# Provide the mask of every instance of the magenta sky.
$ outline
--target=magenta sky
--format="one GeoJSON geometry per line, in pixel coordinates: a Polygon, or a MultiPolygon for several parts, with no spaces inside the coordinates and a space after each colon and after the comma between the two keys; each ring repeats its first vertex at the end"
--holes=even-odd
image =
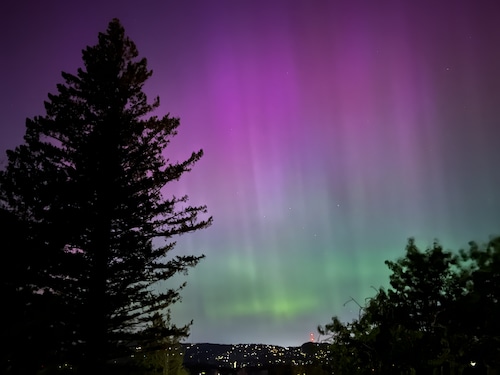
{"type": "Polygon", "coordinates": [[[81,49],[97,41],[97,33],[104,30],[111,18],[118,16],[154,72],[146,92],[161,96],[161,114],[168,112],[181,118],[181,130],[166,155],[175,161],[202,147],[206,155],[195,169],[166,193],[189,193],[192,203],[207,204],[216,222],[208,230],[178,239],[177,252],[206,253],[207,259],[189,275],[183,303],[174,310],[174,319],[182,324],[194,318],[190,341],[229,343],[259,342],[298,346],[335,314],[347,319],[357,315],[355,304],[342,305],[352,297],[361,302],[373,293],[372,286],[386,285],[388,272],[382,262],[402,255],[407,237],[414,236],[423,248],[437,238],[448,248],[465,247],[469,240],[487,240],[489,235],[500,234],[500,149],[497,144],[500,134],[500,6],[494,1],[304,1],[292,0],[104,1],[90,0],[79,2],[55,1],[8,2],[0,10],[1,40],[0,163],[5,164],[4,151],[22,142],[25,118],[43,113],[43,101],[61,80],[60,71],[75,72],[81,65],[81,49]]]}

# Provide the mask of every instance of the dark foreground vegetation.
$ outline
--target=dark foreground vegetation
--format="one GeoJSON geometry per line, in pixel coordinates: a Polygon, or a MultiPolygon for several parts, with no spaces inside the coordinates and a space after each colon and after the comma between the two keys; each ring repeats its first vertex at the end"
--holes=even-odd
{"type": "Polygon", "coordinates": [[[177,327],[168,321],[168,308],[179,299],[182,286],[163,283],[179,272],[185,273],[203,258],[203,254],[175,256],[171,254],[175,244],[173,237],[205,228],[212,223],[204,206],[191,207],[186,196],[176,197],[168,194],[167,185],[189,171],[204,154],[201,149],[182,162],[170,162],[164,155],[171,139],[176,135],[180,120],[167,115],[160,118],[151,114],[159,107],[159,97],[149,102],[142,88],[151,74],[145,58],[140,58],[136,46],[126,35],[120,21],[112,20],[105,32],[98,35],[98,43],[82,50],[83,66],[74,74],[62,73],[63,83],[57,85],[57,93],[49,94],[45,106],[46,114],[26,121],[26,131],[23,144],[7,152],[8,160],[5,169],[0,171],[0,218],[2,259],[0,274],[3,320],[0,355],[0,373],[31,374],[64,371],[95,375],[108,374],[115,358],[130,357],[138,346],[153,351],[168,339],[172,342],[187,335],[189,326],[177,327]]]}
{"type": "Polygon", "coordinates": [[[397,260],[385,262],[391,271],[390,288],[377,290],[376,295],[361,306],[359,318],[349,323],[344,323],[334,316],[331,323],[319,328],[319,332],[330,337],[332,354],[331,371],[336,374],[500,374],[500,236],[483,245],[471,242],[468,249],[455,253],[446,250],[438,243],[424,251],[420,250],[412,238],[408,242],[405,256],[397,260]]]}

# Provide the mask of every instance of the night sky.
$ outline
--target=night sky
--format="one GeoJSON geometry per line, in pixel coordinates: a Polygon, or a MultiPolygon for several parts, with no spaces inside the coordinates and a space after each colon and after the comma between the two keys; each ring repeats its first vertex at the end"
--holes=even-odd
{"type": "Polygon", "coordinates": [[[407,238],[413,236],[423,249],[437,239],[448,249],[465,248],[469,240],[485,241],[500,231],[500,6],[497,1],[377,1],[241,0],[159,1],[87,0],[17,1],[3,1],[0,10],[0,153],[0,164],[5,167],[5,151],[23,142],[25,118],[44,114],[43,102],[61,81],[60,71],[74,72],[82,66],[81,49],[97,43],[97,36],[113,17],[118,17],[154,72],[145,89],[151,99],[159,94],[162,105],[155,115],[170,113],[181,118],[179,133],[165,154],[172,160],[183,160],[202,147],[206,154],[191,172],[165,190],[166,194],[189,194],[191,204],[207,204],[215,224],[203,231],[178,238],[177,254],[206,254],[207,258],[187,276],[166,282],[169,287],[187,279],[182,303],[173,309],[173,321],[182,325],[194,319],[189,342],[236,343],[303,344],[318,325],[328,323],[334,314],[348,321],[359,313],[356,304],[375,294],[373,287],[387,286],[389,273],[383,261],[403,256],[407,238]]]}

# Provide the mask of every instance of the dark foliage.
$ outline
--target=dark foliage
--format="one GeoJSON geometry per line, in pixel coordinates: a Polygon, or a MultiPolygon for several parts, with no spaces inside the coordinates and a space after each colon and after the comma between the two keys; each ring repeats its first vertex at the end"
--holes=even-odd
{"type": "Polygon", "coordinates": [[[418,249],[413,238],[408,241],[405,256],[396,261],[385,261],[391,272],[389,290],[379,289],[374,297],[368,300],[366,306],[360,306],[360,318],[348,323],[343,323],[336,317],[324,327],[319,327],[320,333],[329,335],[332,345],[332,372],[339,374],[426,374],[494,373],[500,369],[500,327],[498,321],[500,310],[500,237],[481,247],[471,242],[469,250],[456,253],[446,251],[437,243],[425,251],[418,249]]]}
{"type": "MultiPolygon", "coordinates": [[[[3,267],[10,269],[2,278],[2,286],[17,310],[11,310],[20,318],[10,317],[17,325],[14,331],[25,332],[24,336],[36,336],[33,342],[45,341],[42,352],[52,353],[39,359],[38,363],[68,361],[90,373],[98,373],[108,359],[120,354],[117,350],[121,343],[142,339],[138,335],[156,312],[163,312],[180,298],[179,292],[182,286],[161,290],[155,287],[158,281],[165,280],[196,265],[203,256],[171,256],[172,237],[205,228],[211,224],[212,218],[199,219],[199,214],[206,214],[206,206],[188,206],[187,197],[166,197],[165,187],[169,182],[177,180],[202,157],[203,151],[194,152],[186,161],[172,163],[162,155],[179,127],[179,119],[166,116],[160,118],[150,115],[159,105],[159,97],[150,104],[141,88],[152,73],[147,67],[147,59],[140,59],[135,45],[125,34],[120,22],[114,19],[105,33],[99,33],[98,44],[82,51],[84,66],[75,74],[61,73],[65,83],[57,85],[57,94],[51,94],[45,103],[46,115],[27,120],[24,143],[8,153],[8,163],[5,170],[0,172],[0,200],[6,237],[3,267]],[[32,305],[41,304],[33,318],[32,305]],[[34,332],[28,327],[32,324],[38,327],[34,332]],[[39,310],[51,313],[38,315],[39,310]]],[[[169,327],[169,333],[187,334],[187,327],[169,327]]],[[[7,355],[9,363],[15,363],[19,353],[12,350],[7,355]]]]}

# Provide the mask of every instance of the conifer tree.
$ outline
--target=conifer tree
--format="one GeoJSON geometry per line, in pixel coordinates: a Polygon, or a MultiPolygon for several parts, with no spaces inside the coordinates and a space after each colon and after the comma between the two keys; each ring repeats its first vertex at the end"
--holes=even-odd
{"type": "MultiPolygon", "coordinates": [[[[0,205],[24,224],[31,257],[22,260],[31,271],[29,284],[38,295],[47,296],[57,317],[49,324],[58,341],[58,347],[53,350],[55,358],[70,360],[88,373],[99,373],[120,343],[139,338],[135,335],[158,312],[165,312],[169,306],[179,300],[181,286],[162,291],[155,287],[159,281],[168,279],[178,272],[185,272],[199,262],[203,255],[170,256],[174,245],[171,237],[205,228],[211,224],[213,218],[206,216],[206,206],[189,206],[187,197],[168,196],[165,187],[169,182],[177,180],[203,156],[202,150],[195,152],[184,162],[171,162],[162,155],[181,122],[169,115],[159,118],[151,114],[159,105],[159,97],[149,103],[142,89],[145,82],[152,75],[145,58],[139,58],[136,46],[126,35],[120,21],[113,19],[105,32],[98,35],[98,43],[82,51],[84,67],[77,70],[77,74],[61,73],[65,83],[57,84],[57,94],[50,94],[45,104],[46,114],[27,120],[24,144],[9,152],[6,169],[0,172],[0,205]]],[[[179,335],[185,333],[185,327],[178,330],[179,335]]]]}

